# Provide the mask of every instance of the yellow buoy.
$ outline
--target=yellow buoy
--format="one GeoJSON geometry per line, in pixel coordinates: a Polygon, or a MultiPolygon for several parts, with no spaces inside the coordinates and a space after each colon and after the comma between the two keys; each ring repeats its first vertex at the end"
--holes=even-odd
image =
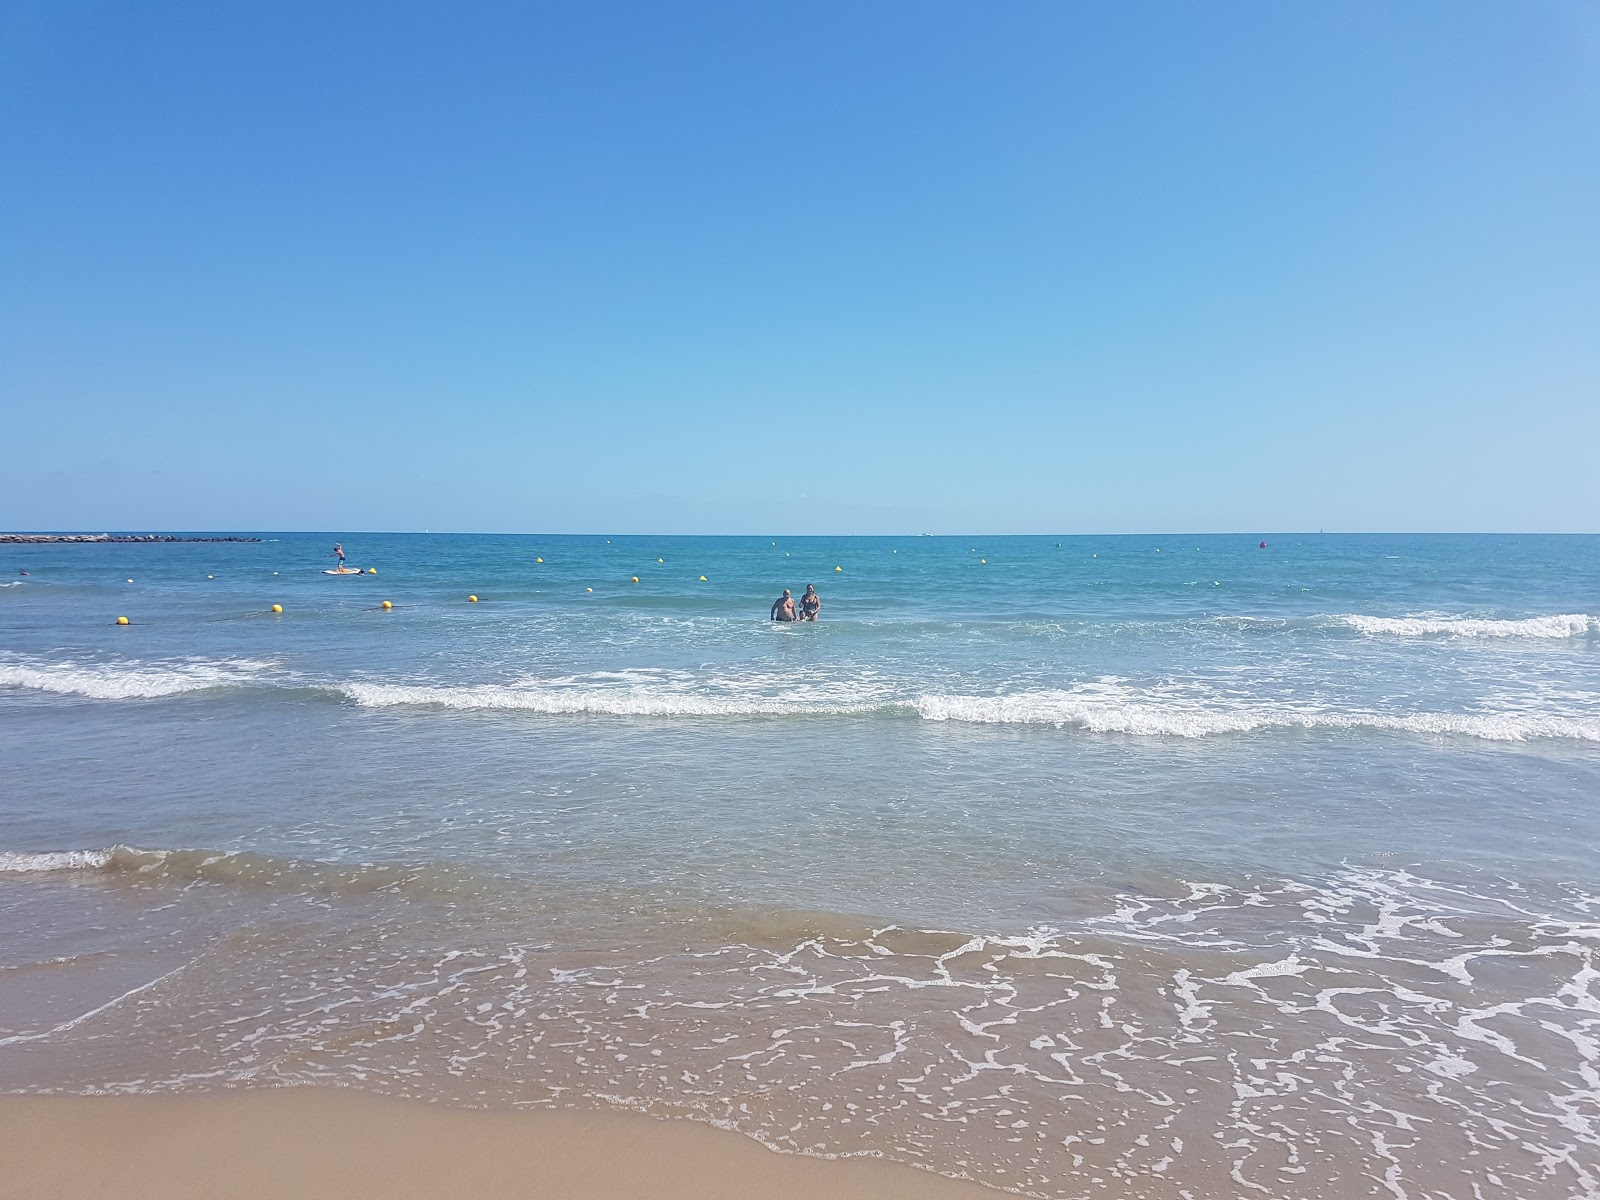
{"type": "Polygon", "coordinates": [[[707,577],[703,575],[699,577],[699,581],[703,582],[707,581],[707,577]]]}
{"type": "Polygon", "coordinates": [[[664,563],[664,559],[658,557],[658,563],[664,563]]]}
{"type": "Polygon", "coordinates": [[[639,577],[635,576],[630,580],[636,584],[639,582],[639,577]]]}
{"type": "Polygon", "coordinates": [[[385,610],[390,610],[393,606],[391,602],[385,599],[381,604],[381,608],[385,610]]]}
{"type": "Polygon", "coordinates": [[[836,572],[842,572],[842,566],[836,566],[835,569],[836,572]]]}
{"type": "Polygon", "coordinates": [[[275,614],[282,614],[284,610],[281,604],[273,604],[271,607],[271,611],[275,614]]]}
{"type": "Polygon", "coordinates": [[[468,598],[467,598],[469,602],[478,602],[479,599],[477,595],[473,594],[469,594],[468,598]]]}
{"type": "Polygon", "coordinates": [[[540,557],[536,557],[536,563],[542,563],[545,561],[540,557]]]}
{"type": "Polygon", "coordinates": [[[376,568],[371,568],[369,567],[366,572],[370,575],[375,575],[378,573],[376,568]]]}
{"type": "Polygon", "coordinates": [[[115,623],[120,626],[126,626],[130,624],[128,616],[118,616],[115,623]]]}
{"type": "Polygon", "coordinates": [[[590,593],[594,592],[592,587],[588,587],[587,589],[586,587],[586,592],[590,593]]]}
{"type": "Polygon", "coordinates": [[[980,559],[980,565],[986,565],[987,561],[986,559],[980,559]]]}

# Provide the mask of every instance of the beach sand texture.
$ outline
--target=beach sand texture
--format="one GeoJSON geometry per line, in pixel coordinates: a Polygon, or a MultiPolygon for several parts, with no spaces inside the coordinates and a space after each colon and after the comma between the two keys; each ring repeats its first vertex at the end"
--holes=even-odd
{"type": "Polygon", "coordinates": [[[980,1200],[997,1192],[904,1166],[866,1159],[835,1161],[776,1154],[743,1137],[697,1124],[622,1114],[464,1111],[386,1100],[350,1092],[301,1088],[183,1097],[0,1097],[0,1196],[7,1200],[73,1200],[114,1196],[122,1200],[274,1200],[290,1196],[300,1200],[437,1200],[441,1197],[532,1200],[547,1198],[694,1200],[816,1200],[980,1200]]]}

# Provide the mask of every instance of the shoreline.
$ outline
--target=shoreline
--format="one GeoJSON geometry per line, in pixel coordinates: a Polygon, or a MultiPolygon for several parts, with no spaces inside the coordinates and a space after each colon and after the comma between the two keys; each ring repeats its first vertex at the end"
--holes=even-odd
{"type": "Polygon", "coordinates": [[[646,1195],[656,1200],[815,1200],[992,1200],[1003,1192],[880,1159],[832,1160],[772,1152],[750,1138],[687,1119],[617,1112],[457,1109],[333,1088],[291,1087],[197,1094],[96,1096],[0,1095],[0,1200],[59,1200],[115,1195],[125,1200],[208,1200],[222,1194],[241,1200],[429,1200],[452,1195],[525,1200],[629,1200],[646,1195]]]}

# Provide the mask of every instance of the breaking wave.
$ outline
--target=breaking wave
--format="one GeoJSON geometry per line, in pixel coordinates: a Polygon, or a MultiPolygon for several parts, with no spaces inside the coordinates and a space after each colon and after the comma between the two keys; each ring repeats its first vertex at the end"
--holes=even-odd
{"type": "MultiPolygon", "coordinates": [[[[1337,681],[1305,681],[1277,671],[1160,677],[1135,681],[1112,675],[1049,686],[1048,676],[986,685],[973,673],[923,672],[849,664],[788,669],[632,669],[472,683],[428,679],[312,679],[272,662],[243,658],[55,662],[17,655],[0,657],[0,688],[110,701],[146,701],[236,687],[284,702],[317,694],[368,709],[428,709],[467,713],[518,713],[538,716],[679,719],[845,718],[928,721],[981,726],[1042,727],[1104,735],[1190,739],[1271,731],[1326,730],[1477,739],[1508,744],[1552,740],[1600,743],[1600,693],[1520,679],[1488,687],[1483,680],[1446,702],[1386,702],[1337,681]]],[[[1407,636],[1536,637],[1573,636],[1595,619],[1580,615],[1497,621],[1452,617],[1382,618],[1349,616],[1336,619],[1364,634],[1407,636]]]]}
{"type": "Polygon", "coordinates": [[[1341,711],[1266,702],[1229,704],[1153,696],[1143,699],[1118,696],[1115,689],[1087,688],[1026,693],[1007,696],[923,696],[916,701],[916,711],[923,719],[989,724],[1034,725],[1081,728],[1089,732],[1187,738],[1278,729],[1368,730],[1424,735],[1460,735],[1494,741],[1522,742],[1546,738],[1600,741],[1600,719],[1522,712],[1423,712],[1396,714],[1356,709],[1341,711]]]}
{"type": "Polygon", "coordinates": [[[592,715],[630,717],[839,716],[873,714],[983,725],[1042,726],[1104,734],[1192,738],[1277,729],[1369,730],[1420,735],[1450,735],[1509,742],[1549,739],[1600,741],[1600,717],[1524,710],[1402,713],[1226,698],[1202,689],[1160,685],[1141,688],[1111,677],[1062,689],[1036,689],[996,695],[902,694],[882,681],[804,685],[780,694],[765,691],[750,680],[688,682],[681,678],[647,681],[634,676],[610,686],[598,678],[457,687],[366,683],[345,684],[339,689],[359,705],[378,708],[413,706],[462,711],[509,711],[552,716],[592,715]]]}
{"type": "Polygon", "coordinates": [[[634,671],[606,673],[552,680],[463,686],[417,685],[358,682],[341,685],[339,690],[363,707],[423,706],[457,710],[506,710],[552,715],[584,715],[682,717],[809,715],[848,715],[896,708],[891,687],[870,677],[832,681],[778,678],[762,675],[709,679],[683,672],[634,671]]]}
{"type": "Polygon", "coordinates": [[[0,874],[31,874],[81,870],[96,871],[107,869],[115,851],[107,849],[32,853],[0,852],[0,874]]]}
{"type": "MultiPolygon", "coordinates": [[[[939,690],[868,669],[837,676],[826,671],[711,674],[696,671],[639,669],[477,684],[360,680],[315,684],[310,689],[372,709],[419,708],[461,712],[504,712],[546,716],[707,719],[790,717],[872,717],[995,726],[1045,727],[1099,734],[1160,738],[1195,738],[1276,730],[1348,730],[1517,742],[1557,739],[1600,743],[1600,714],[1592,696],[1574,692],[1558,702],[1547,697],[1465,705],[1463,711],[1396,711],[1351,700],[1300,700],[1291,693],[1252,696],[1199,679],[1135,683],[1113,676],[1061,686],[984,692],[956,683],[939,690]]],[[[0,687],[115,701],[159,699],[223,688],[265,684],[265,692],[305,695],[309,680],[275,673],[277,664],[249,659],[90,663],[0,660],[0,687]]]]}
{"type": "Polygon", "coordinates": [[[1382,617],[1348,614],[1335,619],[1363,634],[1411,637],[1440,636],[1472,638],[1523,638],[1562,639],[1584,636],[1592,630],[1600,631],[1600,618],[1582,614],[1563,614],[1517,619],[1492,619],[1440,614],[1425,614],[1407,617],[1382,617]]]}
{"type": "Polygon", "coordinates": [[[0,688],[12,688],[106,700],[152,699],[248,683],[275,664],[241,658],[217,661],[195,660],[155,663],[133,660],[111,663],[27,661],[14,659],[0,662],[0,688]]]}

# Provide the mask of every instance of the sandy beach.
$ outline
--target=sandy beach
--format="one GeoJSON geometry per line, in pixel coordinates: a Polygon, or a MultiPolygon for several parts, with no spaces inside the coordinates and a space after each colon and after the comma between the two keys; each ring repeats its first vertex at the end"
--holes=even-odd
{"type": "Polygon", "coordinates": [[[347,1091],[299,1088],[183,1097],[0,1097],[0,1197],[36,1200],[116,1195],[124,1200],[198,1200],[223,1195],[248,1200],[293,1196],[300,1200],[402,1200],[456,1196],[481,1198],[656,1198],[804,1200],[825,1196],[845,1200],[980,1200],[996,1191],[875,1160],[830,1161],[774,1153],[742,1136],[694,1123],[606,1113],[474,1111],[391,1101],[347,1091]]]}

